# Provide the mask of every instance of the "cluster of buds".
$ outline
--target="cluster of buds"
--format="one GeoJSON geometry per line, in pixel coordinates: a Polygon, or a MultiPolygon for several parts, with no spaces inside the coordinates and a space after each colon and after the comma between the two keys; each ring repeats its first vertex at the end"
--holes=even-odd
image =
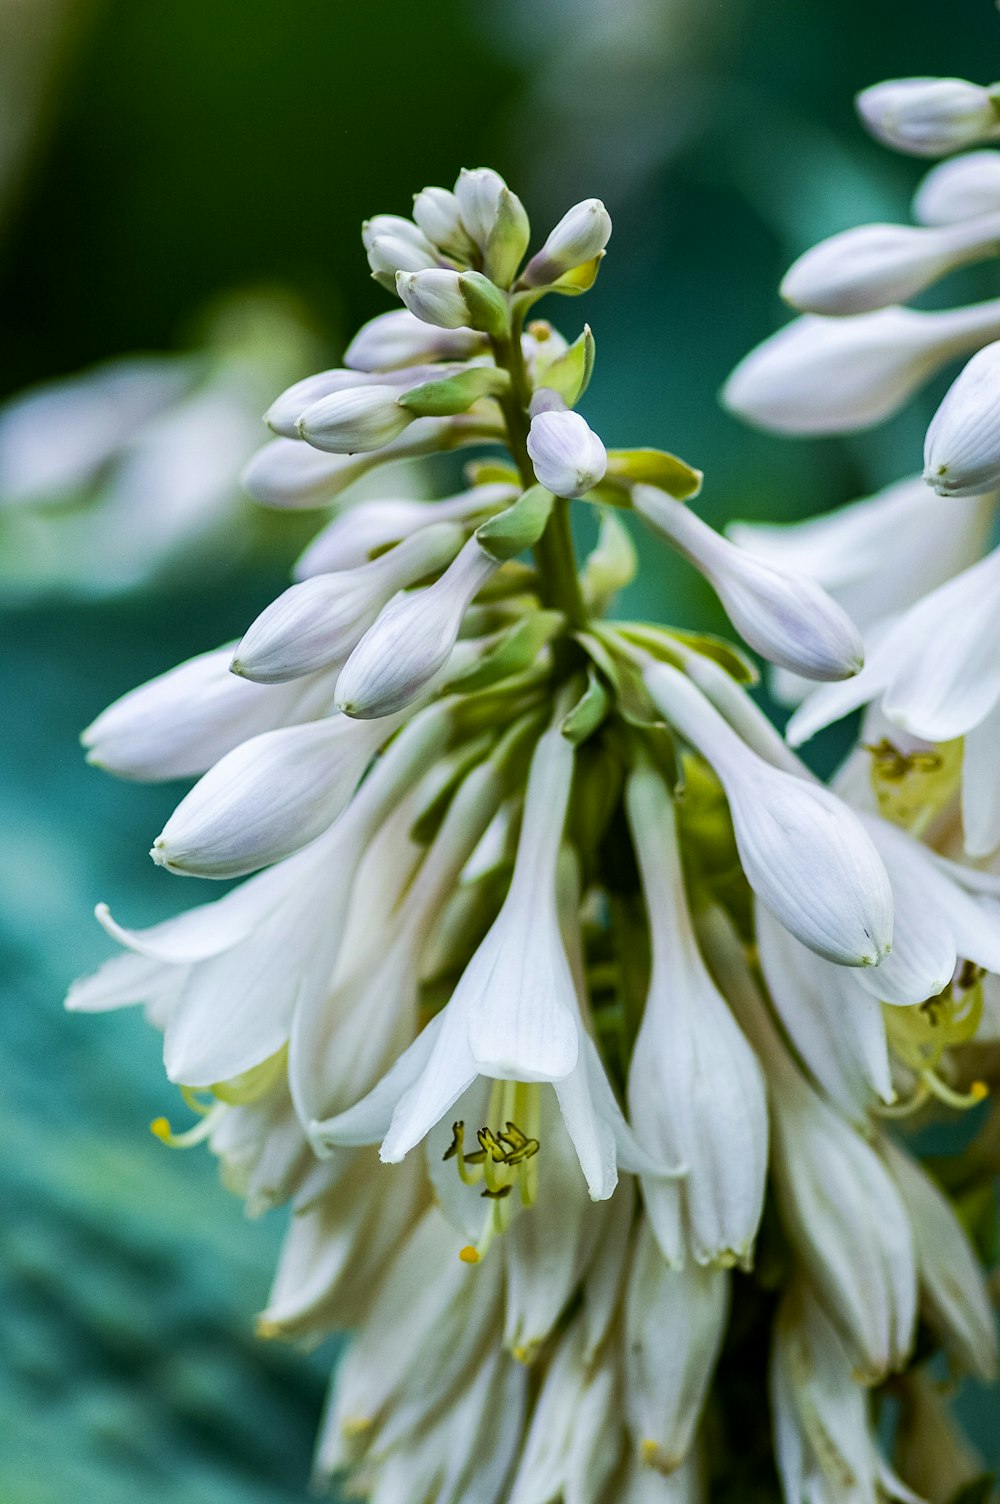
{"type": "Polygon", "coordinates": [[[743,641],[784,673],[842,695],[863,676],[861,636],[842,607],[807,574],[718,536],[690,507],[701,473],[660,449],[608,449],[575,409],[593,373],[595,346],[589,327],[572,343],[528,314],[544,294],[576,295],[593,284],[612,227],[599,201],[574,206],[530,259],[527,214],[496,172],[480,169],[416,196],[413,220],[379,215],[363,231],[373,275],[406,304],[363,327],[338,368],[297,383],[266,414],[276,436],[245,473],[250,493],[270,507],[337,508],[299,562],[296,581],[231,645],[204,654],[123,697],[84,733],[90,760],[127,778],[197,777],[152,847],[153,860],[176,874],[245,881],[222,896],[144,931],[98,916],[125,951],[73,986],[69,1006],[95,1012],[140,1003],[164,1037],[165,1070],[199,1120],[181,1133],[159,1118],[153,1131],[173,1146],[207,1141],[252,1212],[288,1201],[294,1211],[260,1332],[305,1341],[351,1328],[320,1435],[316,1474],[384,1504],[650,1504],[700,1500],[741,1473],[746,1394],[771,1392],[776,1461],[789,1499],[912,1499],[879,1450],[876,1414],[885,1385],[905,1386],[922,1326],[959,1366],[989,1377],[996,1352],[984,1280],[955,1209],[885,1125],[892,1113],[928,1097],[960,1109],[983,1095],[960,1080],[983,1007],[982,975],[1000,971],[1000,907],[981,895],[978,874],[942,864],[905,828],[815,780],[747,694],[757,672],[741,650],[717,639],[607,614],[636,567],[629,511],[709,580],[743,641]],[[476,445],[460,490],[437,502],[392,496],[392,462],[476,445]],[[384,466],[384,494],[350,502],[355,480],[384,466]],[[594,539],[582,566],[574,554],[571,501],[594,539]]]}

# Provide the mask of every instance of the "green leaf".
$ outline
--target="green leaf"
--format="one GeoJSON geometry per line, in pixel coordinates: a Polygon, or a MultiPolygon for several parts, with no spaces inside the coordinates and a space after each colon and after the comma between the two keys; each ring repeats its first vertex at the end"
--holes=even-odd
{"type": "Polygon", "coordinates": [[[637,644],[661,660],[683,668],[683,653],[678,653],[673,644],[677,643],[717,662],[737,683],[751,685],[759,683],[759,673],[755,664],[732,643],[713,634],[672,628],[666,629],[653,624],[628,622],[616,624],[616,629],[622,637],[637,644]]]}
{"type": "Polygon", "coordinates": [[[663,490],[677,499],[686,500],[698,494],[703,483],[703,473],[671,453],[653,448],[639,448],[627,450],[609,450],[605,482],[625,486],[637,483],[648,484],[663,490]]]}
{"type": "Polygon", "coordinates": [[[589,325],[585,325],[583,332],[575,342],[566,350],[546,361],[543,354],[537,365],[537,385],[553,390],[566,402],[569,407],[573,407],[586,390],[593,372],[596,350],[594,338],[589,325]]]}
{"type": "Polygon", "coordinates": [[[611,707],[611,698],[606,687],[593,668],[589,667],[587,673],[587,685],[580,699],[562,720],[560,727],[561,732],[574,746],[578,746],[589,738],[604,721],[611,707]]]}
{"type": "Polygon", "coordinates": [[[471,692],[486,688],[514,674],[524,672],[533,664],[542,647],[564,629],[565,619],[562,613],[555,611],[537,611],[515,623],[479,661],[449,681],[444,688],[449,692],[471,692]]]}
{"type": "Polygon", "coordinates": [[[477,529],[475,535],[481,547],[492,557],[501,562],[512,559],[538,542],[548,522],[556,498],[541,486],[537,485],[528,489],[512,505],[491,518],[477,529]]]}
{"type": "Polygon", "coordinates": [[[663,718],[649,695],[640,672],[623,654],[612,652],[604,639],[586,631],[574,635],[614,689],[617,711],[625,721],[639,729],[664,728],[663,718]]]}
{"type": "Polygon", "coordinates": [[[509,386],[509,375],[495,367],[470,367],[449,378],[427,382],[413,388],[398,399],[399,405],[419,416],[450,416],[466,412],[477,401],[485,397],[501,396],[509,386]]]}

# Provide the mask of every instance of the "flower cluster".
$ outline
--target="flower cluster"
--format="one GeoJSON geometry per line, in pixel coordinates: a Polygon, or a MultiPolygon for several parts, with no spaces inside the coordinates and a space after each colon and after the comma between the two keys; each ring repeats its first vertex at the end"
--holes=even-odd
{"type": "Polygon", "coordinates": [[[405,304],[361,329],[338,368],[296,383],[267,412],[275,436],[245,472],[249,491],[269,507],[337,508],[299,562],[296,581],[233,644],[197,657],[117,701],[84,734],[90,760],[127,778],[198,778],[152,846],[153,860],[176,874],[245,881],[222,896],[144,931],[98,916],[126,952],[73,986],[69,1006],[93,1012],[139,1003],[163,1034],[166,1071],[200,1121],[181,1133],[159,1119],[153,1130],[170,1145],[207,1141],[252,1212],[288,1201],[294,1211],[260,1332],[308,1341],[348,1326],[355,1336],[336,1372],[318,1446],[317,1475],[384,1504],[691,1501],[780,1472],[788,1500],[912,1499],[879,1451],[875,1402],[887,1382],[908,1395],[916,1344],[941,1343],[959,1367],[990,1376],[996,1351],[983,1275],[952,1203],[884,1127],[890,1113],[927,1095],[962,1107],[982,1094],[959,1089],[987,970],[1000,972],[1000,912],[972,872],[942,863],[903,826],[815,781],[746,693],[756,670],[728,643],[655,624],[607,618],[637,559],[621,516],[630,511],[708,579],[744,641],[783,672],[843,695],[864,676],[861,636],[839,603],[808,574],[719,536],[690,509],[701,474],[659,449],[608,449],[575,409],[592,375],[596,344],[588,327],[571,343],[529,313],[543,296],[581,294],[596,278],[612,226],[600,201],[575,205],[531,256],[525,208],[494,171],[478,169],[416,195],[412,219],[380,214],[363,228],[372,274],[405,304]],[[393,496],[391,462],[476,446],[461,488],[438,502],[393,496]],[[354,481],[384,467],[384,494],[351,503],[354,481]],[[573,500],[593,543],[578,566],[569,520],[573,500]],[[761,1448],[769,1386],[775,1443],[761,1448]]]}

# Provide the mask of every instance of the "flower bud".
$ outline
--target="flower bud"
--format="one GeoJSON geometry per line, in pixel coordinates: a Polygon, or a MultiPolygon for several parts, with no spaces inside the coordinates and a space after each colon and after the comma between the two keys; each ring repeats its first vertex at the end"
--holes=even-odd
{"type": "Polygon", "coordinates": [[[501,196],[506,189],[506,185],[502,177],[492,169],[479,168],[474,170],[462,169],[455,185],[455,194],[464,227],[480,250],[485,253],[496,222],[501,196]]]}
{"type": "Polygon", "coordinates": [[[454,646],[469,602],[499,565],[472,538],[437,582],[422,590],[399,594],[388,604],[354,650],[338,678],[337,706],[349,716],[365,719],[384,717],[406,706],[427,687],[447,661],[454,646]]]}
{"type": "Polygon", "coordinates": [[[924,480],[941,496],[972,496],[996,489],[1000,484],[1000,340],[985,347],[970,360],[947,392],[927,431],[924,453],[924,480]]]}
{"type": "Polygon", "coordinates": [[[810,679],[839,680],[855,674],[863,664],[862,637],[839,605],[814,580],[775,567],[742,550],[719,535],[680,502],[654,488],[637,484],[632,491],[633,506],[647,522],[709,579],[735,627],[746,642],[768,660],[810,679]]]}
{"type": "Polygon", "coordinates": [[[289,588],[261,613],[241,640],[231,666],[233,673],[259,683],[280,683],[345,660],[393,593],[448,564],[464,541],[464,531],[456,524],[441,522],[426,527],[374,561],[339,573],[321,574],[289,588]]]}
{"type": "Polygon", "coordinates": [[[243,875],[288,856],[322,833],[344,808],[377,748],[394,726],[359,727],[357,723],[336,715],[313,723],[267,732],[242,743],[213,766],[181,801],[150,851],[156,864],[182,874],[223,879],[243,875]]]}
{"type": "Polygon", "coordinates": [[[601,200],[593,198],[581,202],[568,211],[550,233],[542,247],[529,262],[520,280],[524,287],[540,287],[552,284],[566,273],[598,256],[604,250],[613,229],[610,216],[601,200]]]}
{"type": "Polygon", "coordinates": [[[913,155],[933,157],[946,154],[1000,134],[1000,125],[992,90],[961,79],[929,77],[917,77],[884,81],[861,91],[856,98],[856,106],[864,127],[882,143],[913,155]]]}
{"type": "Polygon", "coordinates": [[[361,327],[350,343],[343,357],[345,366],[359,371],[392,370],[418,363],[442,360],[464,360],[483,351],[486,343],[482,334],[467,328],[451,329],[433,328],[405,308],[390,311],[371,320],[361,327]]]}
{"type": "Polygon", "coordinates": [[[761,344],[738,364],[723,388],[722,401],[732,412],[765,429],[788,434],[829,434],[874,426],[901,407],[924,382],[953,357],[976,349],[1000,334],[1000,302],[995,301],[942,312],[925,312],[893,307],[854,317],[829,319],[810,314],[793,321],[761,344]]]}
{"type": "Polygon", "coordinates": [[[892,224],[864,225],[840,233],[810,249],[794,263],[781,284],[781,295],[796,308],[809,312],[837,316],[860,314],[907,301],[942,276],[960,266],[995,254],[1000,244],[1000,215],[995,214],[947,228],[924,229],[892,224]]]}
{"type": "Polygon", "coordinates": [[[483,261],[484,271],[488,278],[500,288],[509,288],[517,273],[530,241],[530,227],[527,214],[519,198],[504,186],[498,197],[496,212],[486,245],[483,261]]]}
{"type": "Polygon", "coordinates": [[[938,164],[924,178],[913,200],[913,216],[919,223],[931,226],[952,224],[1000,211],[1000,152],[986,149],[969,153],[938,164]]]}
{"type": "Polygon", "coordinates": [[[683,674],[663,663],[651,663],[643,673],[650,696],[669,722],[710,762],[724,787],[730,805],[736,842],[747,880],[777,919],[807,947],[844,966],[877,966],[890,949],[892,929],[892,896],[888,876],[873,844],[857,817],[825,787],[768,765],[749,748],[683,674]]]}
{"type": "Polygon", "coordinates": [[[335,392],[306,408],[295,425],[299,435],[314,448],[332,453],[348,455],[375,451],[397,438],[416,416],[398,404],[399,388],[387,388],[377,385],[364,385],[347,390],[335,392]]]}
{"type": "Polygon", "coordinates": [[[241,485],[254,500],[263,505],[283,509],[310,509],[324,506],[343,488],[345,471],[350,480],[354,478],[355,461],[345,456],[324,454],[298,439],[278,438],[263,446],[246,465],[241,476],[241,485]]]}
{"type": "Polygon", "coordinates": [[[378,215],[363,224],[362,237],[373,276],[391,290],[397,272],[418,270],[438,266],[440,261],[434,247],[423,233],[410,221],[396,215],[378,215]]]}
{"type": "Polygon", "coordinates": [[[547,411],[538,413],[532,418],[527,446],[536,477],[540,484],[556,496],[567,498],[580,497],[599,483],[605,474],[607,463],[607,453],[603,443],[579,414],[571,411],[547,411]]]}
{"type": "Polygon", "coordinates": [[[459,203],[454,193],[439,187],[427,187],[414,196],[413,218],[428,240],[445,252],[467,261],[475,254],[476,248],[462,221],[459,203]]]}
{"type": "Polygon", "coordinates": [[[396,280],[396,291],[410,312],[426,323],[445,329],[464,329],[470,325],[471,312],[462,291],[461,275],[457,272],[439,268],[433,270],[401,272],[396,280]]]}

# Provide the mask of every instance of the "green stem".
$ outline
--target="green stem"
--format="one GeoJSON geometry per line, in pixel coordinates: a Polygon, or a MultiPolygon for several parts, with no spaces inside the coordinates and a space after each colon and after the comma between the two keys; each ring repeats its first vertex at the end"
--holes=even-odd
{"type": "MultiPolygon", "coordinates": [[[[557,497],[546,529],[533,551],[539,577],[539,593],[545,607],[563,612],[573,630],[584,630],[588,625],[589,617],[580,586],[569,520],[569,502],[557,497]]],[[[509,448],[526,489],[537,483],[526,446],[530,425],[528,413],[532,390],[522,353],[520,319],[514,318],[510,338],[492,340],[496,365],[507,371],[511,380],[510,391],[499,401],[507,429],[509,448]]]]}

